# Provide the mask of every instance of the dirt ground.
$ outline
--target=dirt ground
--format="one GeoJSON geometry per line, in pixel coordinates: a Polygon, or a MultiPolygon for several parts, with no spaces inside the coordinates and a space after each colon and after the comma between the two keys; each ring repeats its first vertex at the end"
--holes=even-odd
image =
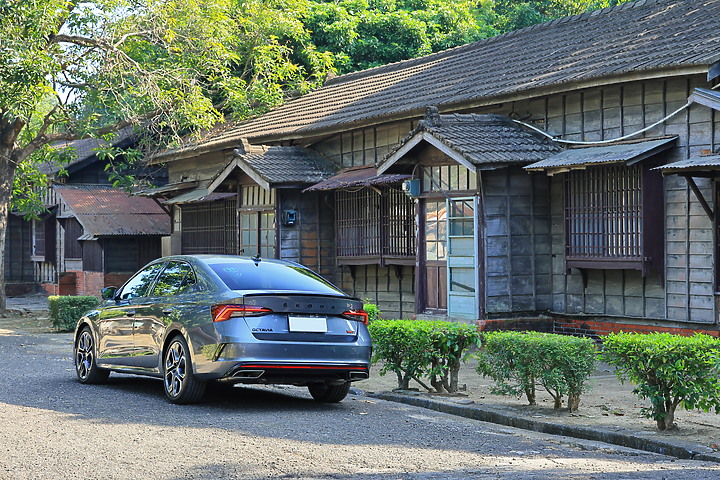
{"type": "MultiPolygon", "coordinates": [[[[640,414],[641,408],[649,406],[649,401],[640,399],[632,393],[634,385],[620,382],[614,372],[614,368],[606,364],[601,364],[589,380],[590,391],[582,395],[579,411],[572,413],[566,410],[554,410],[552,397],[539,386],[537,393],[537,406],[529,406],[524,396],[520,398],[492,394],[490,390],[493,384],[492,380],[481,376],[475,372],[476,361],[471,360],[462,367],[460,374],[460,384],[465,386],[466,390],[453,397],[442,396],[447,399],[464,404],[480,404],[499,409],[505,412],[560,423],[583,426],[607,428],[620,431],[631,432],[636,435],[675,441],[689,442],[707,447],[716,451],[720,451],[720,415],[711,412],[691,411],[680,409],[676,412],[676,430],[664,432],[658,431],[654,420],[646,418],[640,414]]],[[[392,372],[380,377],[378,366],[374,366],[369,380],[358,382],[354,385],[367,393],[374,392],[391,391],[397,387],[396,375],[392,372]]],[[[418,394],[434,396],[420,386],[411,382],[411,387],[417,387],[418,394]]]]}
{"type": "MultiPolygon", "coordinates": [[[[612,367],[601,364],[589,380],[590,390],[582,396],[579,410],[573,414],[565,410],[554,410],[552,398],[541,388],[537,389],[537,406],[528,406],[525,397],[520,398],[491,394],[492,380],[484,378],[475,372],[475,363],[472,359],[461,368],[460,381],[464,391],[454,396],[441,396],[446,400],[464,404],[482,404],[514,414],[551,421],[584,426],[595,426],[629,432],[638,435],[694,443],[720,452],[720,415],[709,412],[678,410],[676,414],[677,429],[666,432],[658,432],[654,421],[641,415],[640,409],[649,405],[648,401],[639,399],[632,393],[633,385],[619,381],[612,367]]],[[[7,335],[16,331],[45,334],[58,334],[52,326],[47,312],[40,309],[28,310],[12,310],[0,319],[0,335],[7,335]]],[[[369,380],[357,382],[353,385],[366,393],[391,391],[397,387],[396,378],[392,372],[384,376],[379,375],[380,367],[374,366],[369,380]]],[[[411,383],[411,387],[417,388],[415,394],[437,396],[426,392],[420,385],[411,383]]]]}

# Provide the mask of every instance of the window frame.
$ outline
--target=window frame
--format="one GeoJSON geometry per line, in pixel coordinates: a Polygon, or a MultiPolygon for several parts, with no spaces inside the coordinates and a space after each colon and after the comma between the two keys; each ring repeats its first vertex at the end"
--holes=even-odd
{"type": "Polygon", "coordinates": [[[575,169],[563,174],[563,215],[565,264],[568,271],[572,268],[585,269],[615,269],[638,270],[646,277],[651,270],[659,273],[662,280],[664,260],[664,194],[662,174],[651,170],[657,161],[631,164],[611,164],[588,166],[584,169],[575,169]]]}
{"type": "Polygon", "coordinates": [[[417,254],[417,235],[415,202],[402,191],[391,186],[384,185],[361,188],[357,190],[345,190],[339,189],[335,191],[335,256],[338,264],[345,265],[377,264],[382,265],[414,265],[417,254]]]}

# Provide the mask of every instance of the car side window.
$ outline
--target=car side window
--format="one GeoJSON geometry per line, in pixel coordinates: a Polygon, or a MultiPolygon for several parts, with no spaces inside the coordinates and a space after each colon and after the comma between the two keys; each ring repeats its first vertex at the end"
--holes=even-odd
{"type": "Polygon", "coordinates": [[[127,282],[116,297],[122,300],[147,296],[148,290],[154,279],[165,264],[163,263],[158,263],[151,265],[140,271],[127,282]]]}
{"type": "Polygon", "coordinates": [[[195,291],[196,285],[196,279],[195,274],[192,268],[189,264],[182,262],[170,262],[160,275],[153,289],[151,296],[167,296],[191,293],[195,291]]]}

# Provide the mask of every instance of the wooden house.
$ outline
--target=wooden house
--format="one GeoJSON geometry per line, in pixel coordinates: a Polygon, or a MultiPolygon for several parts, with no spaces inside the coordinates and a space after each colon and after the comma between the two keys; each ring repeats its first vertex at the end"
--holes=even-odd
{"type": "MultiPolygon", "coordinates": [[[[72,295],[98,295],[104,286],[122,284],[132,274],[148,262],[161,256],[161,240],[170,234],[170,217],[167,211],[153,199],[137,197],[109,184],[105,163],[99,160],[95,150],[99,144],[94,138],[54,146],[58,148],[72,147],[73,160],[66,164],[43,164],[40,170],[48,177],[48,186],[42,186],[46,210],[38,219],[27,221],[16,215],[12,215],[6,244],[7,288],[11,296],[41,289],[49,294],[72,295]]],[[[112,144],[117,147],[126,147],[132,144],[131,132],[125,129],[112,144]]],[[[154,173],[154,180],[164,182],[164,171],[154,173]]],[[[142,170],[135,173],[148,176],[148,171],[142,170]]]]}
{"type": "MultiPolygon", "coordinates": [[[[276,220],[274,256],[306,261],[297,251],[316,251],[310,264],[359,297],[375,302],[387,317],[440,316],[485,324],[512,318],[531,319],[557,331],[597,334],[618,330],[718,331],[720,288],[717,208],[720,202],[717,185],[720,94],[715,90],[720,74],[720,0],[643,0],[546,23],[423,57],[333,78],[324,86],[254,120],[232,126],[152,160],[167,163],[172,181],[192,182],[214,194],[234,192],[237,213],[245,207],[242,189],[216,187],[239,154],[233,150],[296,148],[322,156],[339,172],[303,189],[284,192],[308,210],[297,209],[293,227],[302,234],[285,238],[286,228],[276,220]]],[[[279,189],[246,166],[237,182],[262,191],[277,220],[287,206],[277,200],[279,189]]],[[[173,235],[183,236],[186,224],[175,214],[173,235]]],[[[177,205],[183,194],[166,190],[162,194],[177,205]]],[[[296,157],[291,168],[303,169],[306,161],[296,157]]]]}

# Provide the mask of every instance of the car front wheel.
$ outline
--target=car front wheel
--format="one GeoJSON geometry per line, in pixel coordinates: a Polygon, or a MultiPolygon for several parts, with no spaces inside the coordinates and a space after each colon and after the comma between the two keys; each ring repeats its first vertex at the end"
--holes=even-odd
{"type": "Polygon", "coordinates": [[[205,392],[206,387],[206,383],[197,379],[192,372],[192,366],[189,349],[187,343],[183,337],[177,336],[171,340],[164,353],[164,386],[166,395],[171,403],[182,404],[186,404],[195,403],[201,400],[205,392]]]}
{"type": "Polygon", "coordinates": [[[75,353],[74,357],[77,377],[80,382],[84,384],[100,384],[106,382],[109,376],[110,371],[98,367],[96,363],[96,352],[93,335],[89,327],[85,326],[76,339],[75,344],[75,353]]]}
{"type": "Polygon", "coordinates": [[[350,382],[339,385],[319,384],[313,384],[308,386],[309,393],[316,401],[326,403],[334,403],[342,401],[348,394],[350,387],[350,382]]]}

